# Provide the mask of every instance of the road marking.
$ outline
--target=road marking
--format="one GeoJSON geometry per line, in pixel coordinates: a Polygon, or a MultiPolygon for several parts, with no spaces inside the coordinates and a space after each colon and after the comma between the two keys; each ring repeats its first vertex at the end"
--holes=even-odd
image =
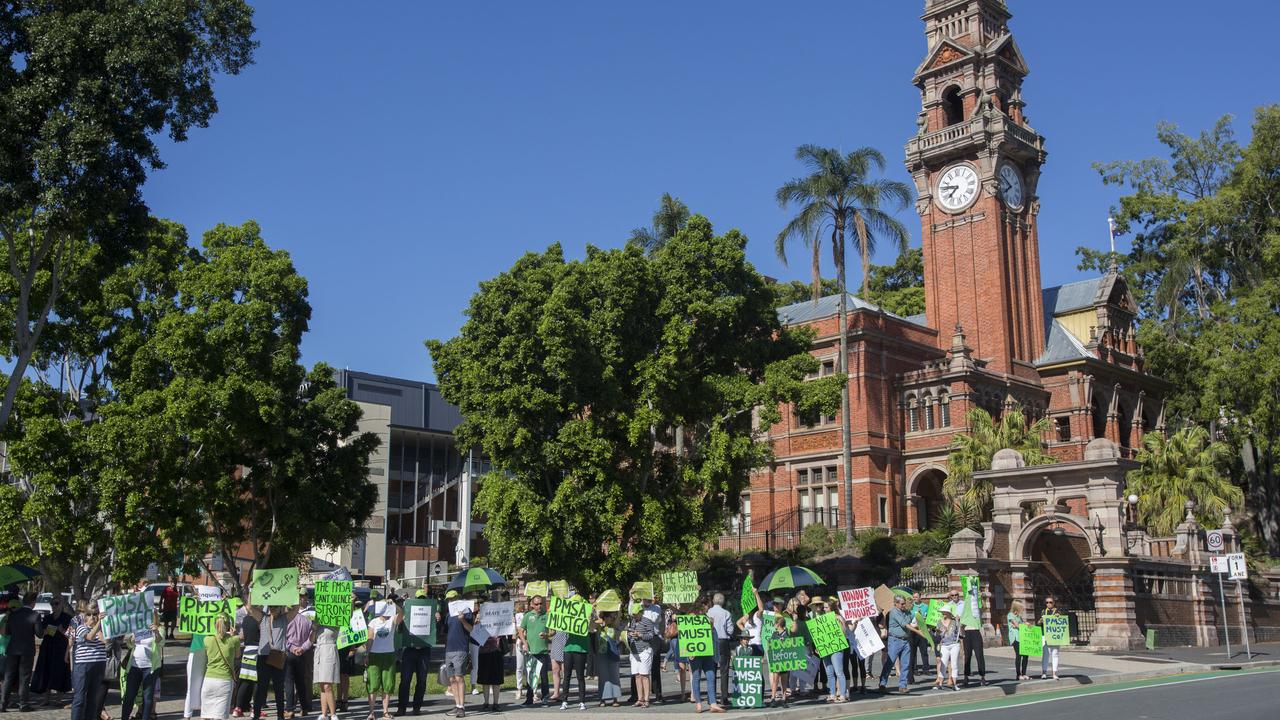
{"type": "MultiPolygon", "coordinates": [[[[1061,695],[1022,702],[1003,704],[1000,699],[975,702],[976,707],[919,715],[910,710],[902,710],[878,713],[861,717],[888,718],[900,718],[904,720],[927,720],[931,718],[949,717],[980,712],[1017,708],[1053,702],[1149,688],[1162,688],[1167,686],[1238,677],[1271,672],[1280,672],[1280,668],[1260,668],[1251,670],[1233,671],[1224,671],[1210,675],[1180,679],[1156,679],[1148,681],[1135,681],[1136,685],[1121,683],[1122,687],[1092,690],[1086,686],[1076,689],[1064,689],[1061,695]]],[[[921,712],[928,712],[933,709],[921,708],[921,712]]]]}

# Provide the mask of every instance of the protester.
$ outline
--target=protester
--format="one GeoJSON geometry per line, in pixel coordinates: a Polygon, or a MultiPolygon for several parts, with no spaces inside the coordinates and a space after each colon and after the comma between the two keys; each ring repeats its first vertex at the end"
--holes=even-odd
{"type": "Polygon", "coordinates": [[[230,617],[219,616],[214,621],[215,635],[206,638],[205,643],[207,663],[201,694],[201,716],[206,720],[226,720],[230,708],[234,677],[236,673],[238,652],[240,647],[240,638],[230,632],[233,621],[230,617]]]}
{"type": "Polygon", "coordinates": [[[592,621],[598,640],[595,665],[598,676],[598,684],[600,691],[599,707],[609,705],[615,707],[620,706],[621,692],[619,666],[621,657],[622,641],[624,626],[618,613],[606,611],[596,614],[592,621]]]}
{"type": "Polygon", "coordinates": [[[587,600],[592,609],[591,610],[588,636],[588,648],[586,662],[586,679],[593,680],[597,678],[596,658],[599,641],[598,633],[596,627],[595,620],[598,616],[595,607],[597,601],[597,597],[595,593],[588,594],[587,600]]]}
{"type": "Polygon", "coordinates": [[[102,708],[100,691],[103,687],[107,657],[106,647],[101,636],[99,611],[96,605],[89,601],[82,601],[80,607],[80,618],[75,627],[72,649],[73,664],[72,671],[73,700],[71,710],[71,720],[98,720],[102,708]]]}
{"type": "Polygon", "coordinates": [[[959,661],[960,643],[960,626],[953,615],[953,607],[945,604],[941,609],[941,619],[936,629],[939,645],[937,654],[940,665],[935,684],[935,689],[943,688],[944,673],[950,676],[950,687],[954,690],[958,690],[957,683],[957,665],[959,661]]]}
{"type": "Polygon", "coordinates": [[[162,591],[160,600],[161,608],[161,613],[166,639],[173,639],[178,617],[179,605],[181,594],[178,588],[176,578],[162,591]]]}
{"type": "Polygon", "coordinates": [[[186,674],[187,684],[183,715],[184,720],[197,716],[202,712],[201,704],[202,687],[205,675],[207,663],[207,654],[204,645],[205,637],[200,635],[192,635],[187,653],[186,674]]]}
{"type": "Polygon", "coordinates": [[[249,613],[260,625],[257,659],[257,679],[254,694],[252,719],[257,720],[262,717],[268,690],[272,690],[278,719],[283,720],[286,707],[284,700],[284,671],[287,628],[296,610],[277,606],[267,607],[265,614],[261,608],[249,606],[249,613]]]}
{"type": "MultiPolygon", "coordinates": [[[[312,681],[320,686],[320,720],[337,717],[337,705],[335,697],[335,689],[340,680],[340,663],[336,644],[340,629],[336,627],[313,625],[311,638],[313,653],[312,681]]],[[[356,600],[354,593],[351,600],[356,600]]]]}
{"type": "Polygon", "coordinates": [[[286,629],[286,648],[284,678],[286,708],[291,711],[300,706],[303,716],[309,716],[311,712],[312,674],[313,622],[301,605],[291,618],[286,629]]]}
{"type": "MultiPolygon", "coordinates": [[[[652,650],[653,663],[657,663],[665,653],[667,644],[662,629],[662,621],[665,617],[663,609],[654,598],[642,599],[642,611],[646,617],[652,618],[653,632],[648,641],[652,650]]],[[[665,699],[663,693],[661,672],[655,670],[651,667],[646,685],[651,688],[651,693],[659,704],[665,704],[665,699]]],[[[649,699],[646,694],[645,699],[645,706],[648,707],[649,699]]]]}
{"type": "Polygon", "coordinates": [[[472,643],[471,636],[475,616],[473,610],[467,608],[456,615],[451,613],[447,620],[448,626],[444,662],[445,673],[449,683],[449,692],[455,702],[455,717],[465,717],[464,679],[467,674],[466,666],[470,655],[469,649],[472,643]]]}
{"type": "Polygon", "coordinates": [[[905,670],[909,661],[909,639],[916,626],[915,616],[907,610],[906,600],[900,596],[895,596],[894,607],[888,611],[886,619],[888,657],[881,671],[879,682],[880,692],[886,692],[889,673],[895,663],[901,667],[898,677],[900,695],[909,693],[907,686],[908,676],[905,670]]]}
{"type": "Polygon", "coordinates": [[[367,686],[369,706],[367,720],[373,720],[375,705],[381,695],[383,720],[390,719],[390,699],[396,688],[395,628],[399,625],[402,618],[400,611],[392,599],[380,600],[375,597],[366,606],[366,613],[369,617],[368,626],[369,637],[368,644],[367,686]]]}
{"type": "Polygon", "coordinates": [[[846,699],[852,701],[852,692],[856,687],[861,695],[865,695],[867,678],[866,667],[866,662],[857,651],[857,638],[855,629],[858,621],[846,623],[846,638],[850,646],[849,650],[846,654],[846,661],[845,665],[848,673],[848,684],[846,699]]]}
{"type": "Polygon", "coordinates": [[[557,633],[553,640],[563,636],[563,664],[562,685],[560,690],[561,704],[561,710],[568,710],[569,692],[573,676],[576,672],[579,689],[579,710],[585,710],[587,694],[585,678],[586,662],[590,648],[588,634],[575,634],[564,632],[557,633]]]}
{"type": "MultiPolygon", "coordinates": [[[[788,703],[786,691],[787,673],[781,672],[770,672],[770,707],[786,707],[788,703]]],[[[782,611],[775,616],[773,627],[769,629],[769,640],[781,640],[789,637],[789,622],[786,612],[782,611]]],[[[778,607],[775,600],[774,608],[778,607]]]]}
{"type": "Polygon", "coordinates": [[[476,685],[480,688],[483,699],[482,710],[498,712],[500,709],[500,696],[501,688],[505,681],[505,657],[510,649],[510,644],[505,636],[490,635],[483,644],[479,646],[477,654],[477,667],[475,671],[476,685]]]}
{"type": "Polygon", "coordinates": [[[535,596],[529,600],[530,608],[521,618],[517,631],[519,644],[525,658],[525,670],[529,675],[525,688],[526,696],[523,706],[533,705],[535,692],[533,679],[535,675],[539,678],[538,690],[544,707],[549,701],[548,673],[550,662],[547,639],[548,635],[546,627],[547,617],[544,611],[545,597],[535,596]]]}
{"type": "MultiPolygon", "coordinates": [[[[31,681],[31,692],[58,696],[71,690],[71,677],[68,659],[68,630],[73,616],[69,608],[64,606],[62,596],[54,596],[50,602],[51,611],[40,620],[37,629],[41,641],[31,681]]],[[[55,699],[46,697],[47,702],[55,699]]]]}
{"type": "Polygon", "coordinates": [[[31,710],[30,699],[30,685],[36,647],[36,642],[39,625],[39,617],[33,608],[36,597],[35,592],[27,592],[22,599],[22,606],[10,611],[4,631],[9,640],[6,652],[6,666],[3,685],[0,689],[0,709],[9,707],[11,689],[16,684],[19,709],[25,712],[31,710]]]}
{"type": "MultiPolygon", "coordinates": [[[[420,637],[409,632],[409,618],[402,605],[401,610],[401,621],[397,629],[401,642],[400,669],[400,679],[397,710],[396,716],[404,716],[409,710],[410,685],[413,684],[413,696],[412,713],[417,716],[421,711],[427,686],[427,676],[431,647],[428,639],[420,637]]],[[[420,589],[416,592],[415,599],[426,599],[426,592],[420,589]]]]}
{"type": "Polygon", "coordinates": [[[135,703],[141,691],[141,720],[151,720],[155,713],[155,687],[163,667],[164,641],[157,617],[153,617],[153,622],[149,628],[129,634],[127,638],[129,651],[121,700],[121,720],[130,720],[135,703]]]}
{"type": "Polygon", "coordinates": [[[527,681],[527,672],[525,660],[524,644],[518,641],[519,629],[522,623],[526,608],[525,601],[515,601],[513,618],[517,636],[513,640],[513,647],[516,673],[515,678],[515,692],[517,699],[522,695],[527,681]]]}
{"type": "Polygon", "coordinates": [[[362,674],[356,660],[356,649],[353,645],[339,650],[339,685],[337,691],[337,708],[340,713],[348,710],[350,684],[350,676],[362,674]]]}
{"type": "Polygon", "coordinates": [[[1027,671],[1029,656],[1024,653],[1019,643],[1021,627],[1026,623],[1023,617],[1024,608],[1022,602],[1014,600],[1011,604],[1006,620],[1008,631],[1008,638],[1014,654],[1014,662],[1015,678],[1019,680],[1028,680],[1027,671]]]}
{"type": "MultiPolygon", "coordinates": [[[[695,704],[695,711],[699,713],[703,712],[701,686],[705,680],[708,709],[713,713],[723,713],[724,709],[717,703],[716,686],[716,675],[717,669],[716,658],[713,651],[713,655],[694,657],[690,659],[692,670],[692,691],[695,704]]],[[[714,629],[716,621],[712,616],[710,610],[703,603],[697,603],[692,610],[693,614],[706,616],[712,624],[714,638],[714,629]]],[[[723,595],[716,596],[723,604],[723,595]]]]}
{"type": "Polygon", "coordinates": [[[959,611],[955,618],[961,623],[964,641],[964,682],[965,688],[969,686],[971,671],[971,660],[976,654],[978,675],[980,679],[980,684],[985,686],[987,682],[985,678],[986,672],[984,652],[984,640],[981,633],[982,621],[972,613],[964,612],[964,606],[971,603],[971,598],[963,597],[960,603],[959,611]]]}
{"type": "MultiPolygon", "coordinates": [[[[930,666],[929,659],[929,644],[925,636],[913,634],[910,639],[910,665],[908,683],[914,683],[917,672],[922,675],[927,674],[930,666]]],[[[927,617],[929,609],[928,603],[924,602],[919,592],[914,592],[912,598],[912,605],[910,610],[917,618],[918,626],[924,627],[923,618],[927,617]]]]}
{"type": "MultiPolygon", "coordinates": [[[[260,622],[248,609],[247,603],[237,612],[238,618],[240,645],[239,660],[241,667],[237,677],[235,698],[231,715],[236,718],[242,717],[245,711],[252,711],[257,682],[256,672],[260,638],[260,622]],[[245,665],[249,664],[245,657],[251,660],[252,669],[247,672],[245,665]],[[243,616],[239,615],[243,610],[243,616]]],[[[247,593],[244,600],[248,600],[247,593]]]]}
{"type": "Polygon", "coordinates": [[[681,612],[679,604],[672,603],[667,609],[667,615],[663,631],[667,645],[667,649],[660,667],[655,675],[666,670],[669,664],[674,666],[680,686],[680,694],[681,702],[694,702],[690,684],[691,676],[689,659],[683,656],[678,639],[678,622],[675,617],[681,612]]]}
{"type": "Polygon", "coordinates": [[[653,638],[658,635],[657,624],[661,616],[661,609],[649,598],[644,600],[636,610],[627,633],[627,643],[630,650],[630,670],[635,680],[636,696],[634,707],[646,708],[650,706],[651,676],[656,653],[653,638]]]}
{"type": "Polygon", "coordinates": [[[725,607],[725,596],[718,592],[713,595],[712,606],[708,609],[707,616],[711,621],[715,645],[715,659],[717,667],[719,684],[719,697],[727,701],[730,697],[729,693],[732,664],[732,657],[734,630],[734,620],[731,613],[725,607]]]}
{"type": "MultiPolygon", "coordinates": [[[[1045,638],[1041,661],[1042,672],[1041,679],[1046,679],[1051,666],[1053,679],[1058,681],[1059,651],[1059,646],[1051,646],[1047,644],[1047,638],[1045,638]]],[[[1057,616],[1061,614],[1056,605],[1056,599],[1052,596],[1047,596],[1045,600],[1045,608],[1042,614],[1042,623],[1044,617],[1057,616]]]]}
{"type": "Polygon", "coordinates": [[[549,650],[551,662],[552,702],[565,700],[567,682],[564,671],[564,651],[568,638],[565,634],[552,631],[549,631],[549,650]]]}
{"type": "MultiPolygon", "coordinates": [[[[828,680],[828,702],[844,702],[848,694],[848,685],[845,673],[845,650],[841,650],[822,657],[822,661],[828,680]]],[[[847,624],[840,615],[838,599],[829,598],[826,612],[835,615],[842,633],[847,636],[847,624]]],[[[853,652],[851,647],[847,652],[853,652]]]]}

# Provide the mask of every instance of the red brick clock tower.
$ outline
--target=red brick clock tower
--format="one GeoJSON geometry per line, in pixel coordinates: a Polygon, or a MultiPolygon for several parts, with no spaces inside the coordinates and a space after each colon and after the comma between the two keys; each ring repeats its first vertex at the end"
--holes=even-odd
{"type": "Polygon", "coordinates": [[[1032,129],[1023,113],[1022,82],[1029,70],[1008,28],[1009,13],[1004,0],[926,0],[927,55],[913,78],[923,97],[917,133],[907,144],[907,164],[918,189],[917,211],[921,214],[928,326],[939,329],[939,341],[949,344],[955,327],[962,327],[975,359],[987,362],[988,369],[1031,379],[1037,377],[1032,364],[1045,346],[1036,218],[1039,208],[1036,190],[1041,166],[1045,160],[1044,138],[1032,129]]]}

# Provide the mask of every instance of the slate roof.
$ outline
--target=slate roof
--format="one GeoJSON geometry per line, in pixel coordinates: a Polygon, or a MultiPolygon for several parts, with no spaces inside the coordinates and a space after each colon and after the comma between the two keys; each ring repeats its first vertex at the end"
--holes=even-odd
{"type": "Polygon", "coordinates": [[[1046,315],[1050,317],[1064,313],[1092,307],[1104,277],[1098,277],[1044,289],[1042,293],[1043,304],[1046,315]]]}
{"type": "MultiPolygon", "coordinates": [[[[836,315],[839,310],[839,294],[822,297],[815,304],[811,299],[778,308],[778,316],[784,324],[791,324],[802,323],[836,315]]],[[[904,319],[897,315],[882,310],[878,307],[852,294],[847,294],[849,311],[863,309],[883,312],[892,317],[904,319]]]]}
{"type": "Polygon", "coordinates": [[[1047,365],[1090,357],[1094,357],[1063,325],[1056,320],[1055,316],[1092,307],[1105,277],[1103,276],[1043,289],[1042,295],[1045,317],[1045,332],[1046,344],[1044,352],[1035,361],[1034,365],[1047,365]]]}
{"type": "Polygon", "coordinates": [[[1046,365],[1069,361],[1093,356],[1061,323],[1050,317],[1047,322],[1046,333],[1046,348],[1040,357],[1036,359],[1034,365],[1046,365]]]}

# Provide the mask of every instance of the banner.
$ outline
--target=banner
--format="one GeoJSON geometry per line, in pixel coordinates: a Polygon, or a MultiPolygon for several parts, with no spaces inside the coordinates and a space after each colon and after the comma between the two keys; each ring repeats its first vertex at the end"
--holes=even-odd
{"type": "Polygon", "coordinates": [[[699,591],[696,571],[683,571],[662,574],[663,596],[663,604],[688,604],[696,601],[699,591]]]}
{"type": "Polygon", "coordinates": [[[645,582],[635,582],[630,591],[630,598],[634,600],[645,599],[655,599],[654,584],[646,580],[645,582]]]}
{"type": "Polygon", "coordinates": [[[527,598],[540,597],[547,597],[549,594],[549,586],[547,581],[534,581],[526,584],[525,589],[525,594],[527,598]]]}
{"type": "Polygon", "coordinates": [[[1034,658],[1042,657],[1043,653],[1043,634],[1042,630],[1039,626],[1028,624],[1024,624],[1019,629],[1019,654],[1034,658]]]}
{"type": "Polygon", "coordinates": [[[929,627],[935,627],[941,622],[941,610],[943,602],[937,599],[931,599],[928,604],[929,608],[925,620],[925,624],[929,627]]]}
{"type": "Polygon", "coordinates": [[[823,658],[848,649],[849,643],[842,624],[838,616],[834,613],[828,612],[808,620],[806,624],[813,642],[817,656],[823,658]]]}
{"type": "Polygon", "coordinates": [[[106,596],[99,599],[98,604],[101,616],[101,634],[108,639],[150,628],[154,619],[154,594],[150,591],[111,596],[106,596]]]}
{"type": "Polygon", "coordinates": [[[548,583],[548,587],[551,594],[557,597],[564,598],[568,597],[569,586],[567,580],[556,580],[548,583]]]}
{"type": "Polygon", "coordinates": [[[864,617],[869,617],[879,614],[872,588],[867,587],[852,589],[840,590],[838,594],[840,601],[840,608],[842,616],[846,621],[854,622],[864,617]]]}
{"type": "Polygon", "coordinates": [[[179,602],[179,632],[194,635],[211,636],[216,634],[215,620],[220,616],[229,618],[228,631],[234,633],[236,613],[242,602],[237,598],[221,600],[202,601],[190,596],[182,596],[179,602]]]}
{"type": "Polygon", "coordinates": [[[862,618],[854,627],[855,639],[855,650],[860,658],[864,660],[885,648],[884,643],[875,624],[868,618],[862,618]]]}
{"type": "Polygon", "coordinates": [[[479,610],[478,623],[486,628],[491,636],[511,636],[515,634],[514,613],[514,602],[488,602],[481,604],[479,610]]]}
{"type": "Polygon", "coordinates": [[[677,615],[676,619],[679,631],[679,654],[685,658],[704,657],[710,657],[714,655],[714,644],[713,631],[709,618],[705,615],[677,615]]]}
{"type": "Polygon", "coordinates": [[[354,609],[346,626],[339,633],[336,645],[339,650],[353,645],[363,644],[369,640],[368,626],[363,612],[359,609],[354,609]]]}
{"type": "Polygon", "coordinates": [[[740,607],[742,615],[750,615],[757,607],[757,603],[755,595],[755,590],[750,576],[744,577],[740,600],[740,607]]]}
{"type": "Polygon", "coordinates": [[[740,655],[733,658],[731,682],[731,706],[738,708],[758,708],[763,706],[764,658],[759,656],[748,656],[740,655]]]}
{"type": "Polygon", "coordinates": [[[299,604],[298,583],[298,569],[294,567],[253,571],[250,601],[253,606],[292,606],[299,604]]]}
{"type": "Polygon", "coordinates": [[[555,597],[550,598],[550,603],[547,622],[548,629],[573,635],[588,635],[591,605],[580,596],[570,599],[555,597]]]}
{"type": "Polygon", "coordinates": [[[404,622],[409,633],[430,645],[434,643],[436,635],[435,619],[436,605],[435,600],[421,599],[405,600],[403,608],[404,612],[404,622]]]}
{"type": "Polygon", "coordinates": [[[456,617],[468,611],[474,612],[475,604],[474,600],[465,599],[461,600],[450,600],[448,606],[448,613],[449,617],[456,617]]]}
{"type": "Polygon", "coordinates": [[[1045,643],[1050,646],[1065,646],[1070,644],[1070,629],[1068,615],[1047,615],[1042,618],[1045,643]]]}
{"type": "Polygon", "coordinates": [[[979,577],[966,575],[961,577],[962,605],[960,620],[962,626],[969,628],[974,628],[982,626],[981,615],[980,582],[979,577]]]}
{"type": "Polygon", "coordinates": [[[767,642],[769,665],[770,672],[778,673],[804,670],[807,665],[807,651],[802,637],[795,636],[779,639],[770,638],[767,642]]]}
{"type": "Polygon", "coordinates": [[[329,627],[342,627],[349,622],[352,610],[353,581],[319,580],[315,586],[315,616],[314,620],[317,625],[329,627]]]}

